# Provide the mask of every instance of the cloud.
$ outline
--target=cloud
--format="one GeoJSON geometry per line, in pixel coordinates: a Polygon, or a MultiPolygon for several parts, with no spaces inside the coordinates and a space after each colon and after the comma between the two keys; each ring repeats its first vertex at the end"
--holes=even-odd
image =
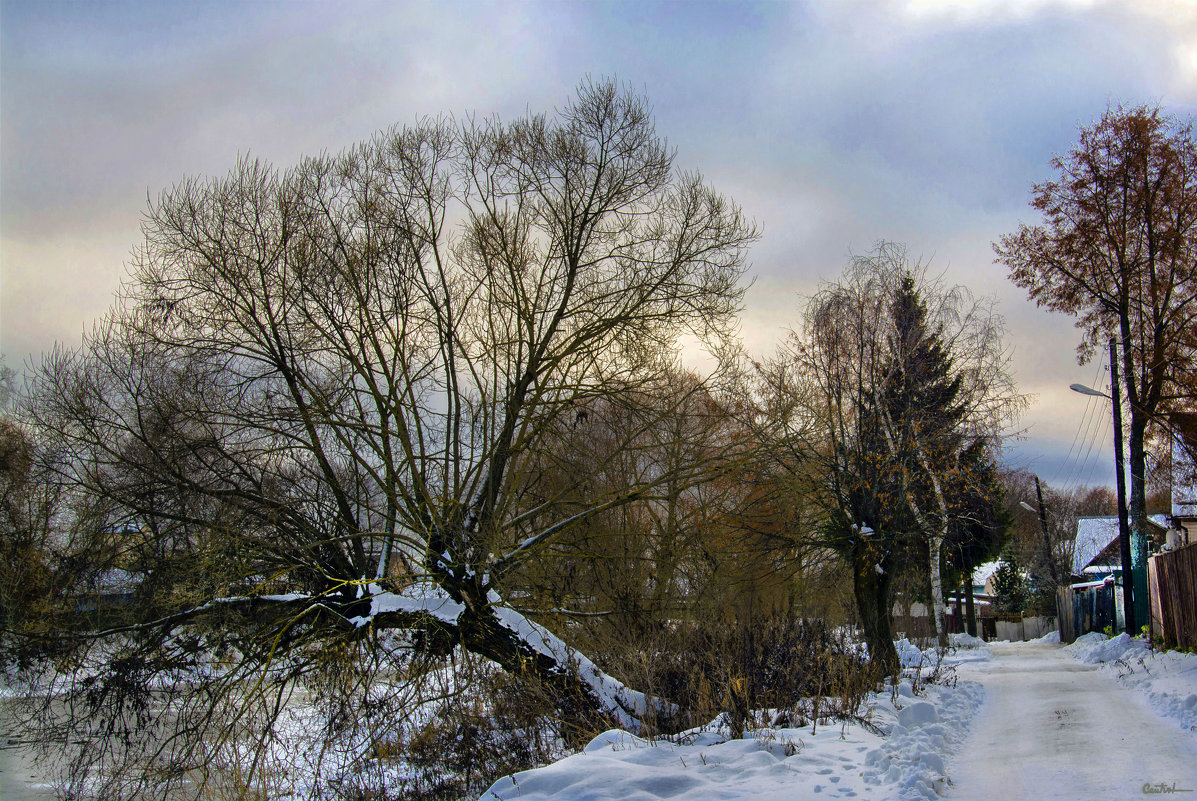
{"type": "Polygon", "coordinates": [[[948,23],[959,27],[1033,22],[1052,16],[1076,19],[1105,17],[1114,29],[1127,24],[1142,29],[1135,34],[1164,44],[1160,51],[1167,53],[1170,78],[1166,80],[1169,94],[1177,100],[1191,102],[1197,99],[1197,4],[1187,0],[891,0],[904,16],[913,21],[924,23],[948,23]]]}
{"type": "Polygon", "coordinates": [[[13,365],[58,339],[70,342],[111,301],[146,198],[188,174],[222,174],[246,151],[284,167],[306,153],[340,149],[388,125],[441,113],[513,116],[560,106],[583,76],[616,76],[648,94],[661,132],[679,149],[678,166],[698,169],[762,224],[764,236],[750,254],[757,279],[744,320],[745,339],[759,357],[770,350],[785,327],[799,325],[802,297],[880,239],[899,241],[981,295],[996,294],[1008,319],[1019,382],[1041,398],[1027,416],[1035,447],[1057,448],[1072,436],[1073,409],[1059,387],[1092,380],[1091,369],[1075,367],[1072,320],[1036,309],[993,262],[990,242],[1035,216],[1027,204],[1031,183],[1049,176],[1048,162],[1111,103],[1163,103],[1172,113],[1190,114],[1197,99],[1197,5],[1186,0],[813,0],[779,3],[342,2],[162,4],[117,0],[104,3],[4,3],[0,97],[3,143],[0,254],[4,269],[1,344],[13,365]]]}
{"type": "Polygon", "coordinates": [[[903,13],[915,18],[944,18],[966,22],[1014,17],[1024,19],[1052,10],[1087,11],[1103,4],[1104,0],[898,0],[897,4],[903,13]]]}

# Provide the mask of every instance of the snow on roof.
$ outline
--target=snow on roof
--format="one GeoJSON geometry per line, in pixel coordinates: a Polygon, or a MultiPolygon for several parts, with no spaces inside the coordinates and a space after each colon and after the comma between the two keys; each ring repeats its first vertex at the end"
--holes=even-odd
{"type": "MultiPolygon", "coordinates": [[[[1074,547],[1072,569],[1073,574],[1080,574],[1112,543],[1119,537],[1119,522],[1117,516],[1078,517],[1074,547]]],[[[1151,515],[1148,520],[1162,530],[1167,528],[1167,520],[1165,515],[1151,515]]]]}
{"type": "Polygon", "coordinates": [[[978,565],[974,570],[972,581],[974,586],[984,586],[997,570],[1000,565],[1000,560],[995,560],[978,565]]]}
{"type": "Polygon", "coordinates": [[[1107,577],[1103,579],[1093,581],[1074,583],[1069,585],[1070,588],[1077,589],[1088,588],[1102,586],[1113,581],[1113,577],[1107,577]]]}

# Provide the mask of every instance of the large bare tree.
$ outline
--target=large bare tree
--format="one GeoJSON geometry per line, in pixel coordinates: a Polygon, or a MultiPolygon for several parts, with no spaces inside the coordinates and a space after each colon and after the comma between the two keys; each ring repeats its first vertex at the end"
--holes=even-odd
{"type": "Polygon", "coordinates": [[[1057,177],[1034,186],[1031,206],[1043,215],[1042,224],[1024,225],[995,244],[998,261],[1008,267],[1011,279],[1041,306],[1076,316],[1083,335],[1077,354],[1083,364],[1112,338],[1118,343],[1121,364],[1119,388],[1129,401],[1130,513],[1136,547],[1131,559],[1135,574],[1136,617],[1146,613],[1146,469],[1149,428],[1159,413],[1185,398],[1179,380],[1193,372],[1197,341],[1194,336],[1197,301],[1197,146],[1191,125],[1164,114],[1158,107],[1110,108],[1096,124],[1081,131],[1075,148],[1050,163],[1057,177]]]}
{"type": "MultiPolygon", "coordinates": [[[[718,351],[732,331],[741,300],[744,251],[756,233],[737,208],[694,173],[678,172],[642,98],[603,81],[586,84],[558,113],[504,121],[435,119],[388,131],[342,153],[309,158],[286,170],[243,159],[225,178],[185,180],[150,203],[140,246],[120,303],[77,350],[59,350],[33,378],[31,414],[65,490],[90,502],[85,530],[119,540],[118,554],[153,553],[155,590],[113,634],[90,690],[148,688],[165,673],[206,658],[195,637],[241,654],[237,670],[207,672],[207,683],[249,681],[271,672],[280,687],[304,672],[300,655],[325,642],[366,642],[388,628],[414,630],[421,647],[440,654],[460,646],[543,683],[567,718],[599,717],[636,728],[648,703],[504,601],[504,581],[570,527],[624,503],[704,480],[719,460],[671,464],[640,472],[631,483],[580,497],[581,475],[533,503],[528,473],[547,439],[599,396],[633,397],[662,383],[680,335],[692,334],[718,351]]],[[[204,755],[175,737],[155,741],[176,765],[192,765],[204,755]]],[[[217,725],[200,711],[211,689],[170,718],[190,726],[217,725]]],[[[113,726],[130,726],[128,707],[90,707],[113,726]]]]}

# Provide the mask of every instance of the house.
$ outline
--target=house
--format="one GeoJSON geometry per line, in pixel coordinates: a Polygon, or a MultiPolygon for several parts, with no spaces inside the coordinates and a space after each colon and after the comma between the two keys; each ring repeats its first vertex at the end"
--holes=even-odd
{"type": "Polygon", "coordinates": [[[92,576],[79,587],[75,594],[75,603],[77,611],[85,613],[99,613],[106,612],[131,604],[144,575],[121,569],[105,569],[92,576]]]}
{"type": "Polygon", "coordinates": [[[1001,560],[993,560],[977,566],[974,570],[972,579],[973,583],[973,593],[976,598],[992,599],[996,594],[993,579],[1001,565],[1001,560]]]}
{"type": "MultiPolygon", "coordinates": [[[[1119,540],[1119,520],[1117,516],[1088,516],[1078,518],[1073,550],[1072,573],[1078,580],[1092,581],[1113,575],[1121,570],[1121,556],[1119,540]]],[[[1169,521],[1165,514],[1148,516],[1148,528],[1153,550],[1165,544],[1169,521]]]]}
{"type": "Polygon", "coordinates": [[[1197,413],[1177,413],[1170,416],[1174,435],[1172,441],[1172,481],[1171,530],[1168,545],[1170,549],[1197,542],[1197,413]]]}

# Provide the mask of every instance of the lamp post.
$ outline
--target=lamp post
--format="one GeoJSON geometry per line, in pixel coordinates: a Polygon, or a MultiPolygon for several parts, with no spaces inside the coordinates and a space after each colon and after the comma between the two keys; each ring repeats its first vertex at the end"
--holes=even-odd
{"type": "Polygon", "coordinates": [[[1112,401],[1113,406],[1116,479],[1119,526],[1120,557],[1123,580],[1125,631],[1132,636],[1137,629],[1135,625],[1134,593],[1131,550],[1131,535],[1127,511],[1125,481],[1123,470],[1123,454],[1121,409],[1116,344],[1112,337],[1110,343],[1111,386],[1112,394],[1107,394],[1080,384],[1069,385],[1071,390],[1087,395],[1104,397],[1112,401]]]}

